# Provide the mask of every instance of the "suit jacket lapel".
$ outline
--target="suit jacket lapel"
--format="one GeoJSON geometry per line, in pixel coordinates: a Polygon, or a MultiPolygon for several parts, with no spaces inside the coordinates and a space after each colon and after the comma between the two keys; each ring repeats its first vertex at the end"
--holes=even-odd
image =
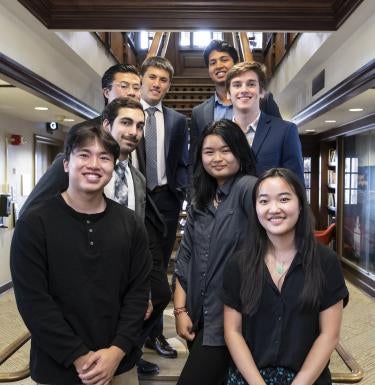
{"type": "Polygon", "coordinates": [[[171,132],[173,128],[173,114],[172,114],[163,106],[164,127],[164,143],[165,159],[169,158],[168,157],[171,140],[171,132]]]}
{"type": "Polygon", "coordinates": [[[262,112],[259,120],[254,139],[252,146],[252,149],[256,157],[259,152],[259,151],[265,140],[271,128],[271,117],[270,117],[262,112]]]}
{"type": "Polygon", "coordinates": [[[214,102],[215,104],[214,96],[212,96],[209,100],[203,112],[204,112],[203,116],[204,126],[202,127],[205,127],[209,124],[214,121],[214,102]]]}
{"type": "Polygon", "coordinates": [[[144,137],[142,137],[137,147],[136,146],[136,151],[138,164],[138,168],[141,173],[145,176],[146,175],[145,158],[145,144],[144,137]]]}

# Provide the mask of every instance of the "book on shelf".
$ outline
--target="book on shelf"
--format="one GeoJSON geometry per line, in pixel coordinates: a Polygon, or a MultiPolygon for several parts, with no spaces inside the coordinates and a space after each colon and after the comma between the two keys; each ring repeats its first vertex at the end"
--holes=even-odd
{"type": "Polygon", "coordinates": [[[335,193],[328,193],[328,206],[332,207],[332,208],[336,207],[336,200],[335,193]]]}
{"type": "Polygon", "coordinates": [[[336,163],[336,149],[330,149],[329,152],[329,163],[334,164],[336,163]]]}
{"type": "Polygon", "coordinates": [[[328,184],[331,185],[335,185],[336,183],[336,172],[333,170],[328,170],[328,184]]]}

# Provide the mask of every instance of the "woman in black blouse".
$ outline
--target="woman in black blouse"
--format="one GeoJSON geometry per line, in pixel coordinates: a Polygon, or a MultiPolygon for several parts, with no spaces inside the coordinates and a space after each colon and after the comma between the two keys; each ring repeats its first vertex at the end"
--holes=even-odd
{"type": "Polygon", "coordinates": [[[252,190],[256,181],[254,156],[241,129],[234,123],[228,120],[221,120],[211,124],[203,133],[197,149],[197,159],[194,170],[193,189],[193,197],[183,237],[176,261],[176,289],[174,295],[174,300],[177,334],[188,341],[190,353],[177,385],[203,384],[208,385],[223,384],[227,375],[229,362],[229,354],[224,342],[223,315],[223,304],[220,296],[224,267],[228,259],[243,241],[247,233],[249,217],[255,215],[251,203],[252,190]]]}
{"type": "Polygon", "coordinates": [[[258,179],[253,194],[253,206],[256,212],[252,226],[253,231],[249,235],[249,247],[229,261],[224,273],[224,286],[222,298],[225,304],[224,309],[225,339],[235,365],[230,368],[227,385],[263,385],[267,384],[280,385],[326,385],[331,384],[328,361],[339,339],[343,305],[348,301],[348,293],[337,256],[331,249],[317,243],[313,235],[313,226],[304,188],[292,172],[285,169],[271,169],[258,179]]]}

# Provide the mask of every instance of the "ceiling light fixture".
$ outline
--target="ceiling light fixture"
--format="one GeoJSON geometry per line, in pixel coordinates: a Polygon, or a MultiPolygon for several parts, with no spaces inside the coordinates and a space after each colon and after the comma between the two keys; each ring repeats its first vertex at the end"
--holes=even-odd
{"type": "Polygon", "coordinates": [[[34,109],[40,111],[44,111],[48,110],[48,107],[36,106],[38,107],[34,107],[34,109]]]}
{"type": "Polygon", "coordinates": [[[314,129],[306,129],[305,132],[308,133],[316,132],[316,130],[314,129]]]}
{"type": "Polygon", "coordinates": [[[359,112],[363,111],[363,108],[350,108],[349,111],[352,112],[359,112]]]}
{"type": "Polygon", "coordinates": [[[326,120],[323,122],[328,123],[336,123],[336,120],[326,120]]]}
{"type": "Polygon", "coordinates": [[[66,122],[74,122],[75,120],[76,119],[68,118],[64,118],[63,121],[66,122]]]}

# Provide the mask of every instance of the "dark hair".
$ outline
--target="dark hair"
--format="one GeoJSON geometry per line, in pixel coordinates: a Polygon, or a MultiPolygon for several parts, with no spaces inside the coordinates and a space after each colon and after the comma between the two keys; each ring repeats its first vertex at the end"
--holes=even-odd
{"type": "Polygon", "coordinates": [[[193,180],[193,199],[194,203],[198,209],[205,209],[211,200],[212,201],[215,195],[217,187],[217,180],[207,173],[203,166],[202,159],[202,151],[204,139],[210,135],[216,135],[221,137],[228,146],[235,157],[239,161],[240,167],[238,175],[255,175],[255,157],[248,143],[245,135],[239,126],[235,123],[227,119],[223,119],[212,123],[206,127],[201,136],[197,146],[196,159],[194,167],[193,180]]]}
{"type": "MultiPolygon", "coordinates": [[[[114,78],[116,73],[130,73],[134,74],[139,77],[141,77],[140,76],[139,72],[135,66],[128,64],[117,64],[112,66],[106,70],[102,77],[102,89],[111,89],[114,78]]],[[[108,99],[104,96],[105,102],[106,105],[108,103],[108,99]]]]}
{"type": "MultiPolygon", "coordinates": [[[[299,217],[295,226],[295,246],[302,260],[302,267],[305,276],[304,285],[300,298],[302,307],[311,308],[317,308],[319,305],[320,295],[323,284],[323,273],[321,269],[319,259],[315,257],[316,251],[316,241],[313,233],[314,223],[310,208],[307,201],[305,188],[293,172],[284,168],[272,168],[264,173],[257,181],[254,187],[252,200],[255,213],[256,202],[261,183],[268,178],[277,177],[284,179],[287,184],[291,187],[297,196],[299,201],[300,209],[299,217]]],[[[256,214],[250,220],[247,247],[235,257],[237,260],[242,277],[240,295],[243,306],[243,312],[252,315],[255,313],[259,305],[265,281],[265,267],[264,258],[269,248],[269,240],[266,231],[260,223],[256,214]]]]}
{"type": "Polygon", "coordinates": [[[163,57],[157,56],[153,56],[145,59],[141,67],[141,75],[143,76],[146,72],[149,67],[154,67],[167,71],[169,75],[170,80],[171,82],[174,74],[174,69],[172,65],[169,61],[169,60],[163,57]]]}
{"type": "Polygon", "coordinates": [[[133,98],[127,97],[118,97],[113,100],[107,105],[102,113],[102,117],[103,121],[108,120],[111,127],[119,112],[119,109],[123,108],[138,109],[142,111],[144,115],[144,112],[143,107],[141,103],[133,98]]]}
{"type": "Polygon", "coordinates": [[[203,55],[205,63],[208,68],[209,64],[209,56],[211,52],[215,50],[219,52],[225,52],[229,54],[233,60],[234,64],[238,63],[239,59],[236,49],[227,42],[222,40],[212,40],[209,44],[205,49],[203,55]]]}
{"type": "Polygon", "coordinates": [[[267,84],[266,68],[264,64],[253,61],[249,62],[242,62],[235,65],[228,71],[225,82],[226,90],[229,91],[231,80],[235,77],[247,72],[252,71],[256,73],[258,78],[259,84],[261,90],[266,90],[267,84]]]}
{"type": "Polygon", "coordinates": [[[102,126],[90,125],[81,125],[72,127],[68,133],[65,140],[64,149],[65,158],[68,162],[71,154],[74,150],[83,146],[88,142],[94,141],[96,138],[102,144],[106,151],[108,151],[114,158],[114,164],[119,156],[120,152],[120,148],[118,144],[115,140],[102,126]]]}

